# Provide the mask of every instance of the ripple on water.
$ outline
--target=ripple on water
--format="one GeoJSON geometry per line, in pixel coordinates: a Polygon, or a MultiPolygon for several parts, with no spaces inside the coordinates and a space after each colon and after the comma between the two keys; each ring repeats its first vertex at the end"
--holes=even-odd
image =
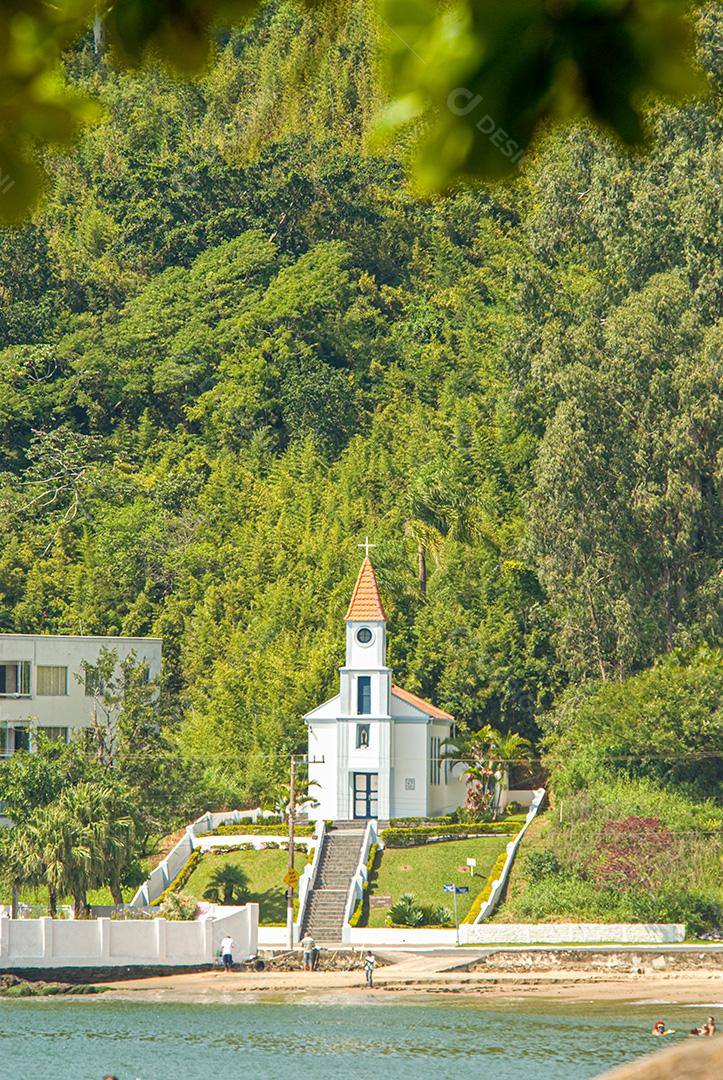
{"type": "MultiPolygon", "coordinates": [[[[429,1004],[388,1002],[338,1003],[279,1002],[178,1004],[94,999],[92,1003],[55,1000],[51,1002],[0,1002],[0,1080],[98,1080],[109,1071],[123,1080],[305,1080],[476,1080],[485,1073],[499,1080],[515,1080],[532,1075],[535,1080],[585,1080],[621,1062],[653,1050],[645,1013],[620,1007],[531,1003],[490,1008],[477,1003],[429,1004]]],[[[690,1018],[677,1009],[679,1027],[690,1026],[690,1018]]],[[[674,1027],[676,1009],[666,1008],[666,1020],[674,1027]]]]}

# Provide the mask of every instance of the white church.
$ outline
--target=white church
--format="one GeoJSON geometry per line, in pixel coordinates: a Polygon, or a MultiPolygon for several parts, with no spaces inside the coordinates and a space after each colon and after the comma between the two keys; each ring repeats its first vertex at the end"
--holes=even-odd
{"type": "Polygon", "coordinates": [[[368,553],[361,566],[346,616],[346,663],[340,670],[340,693],[303,717],[308,727],[309,778],[318,784],[310,792],[320,804],[314,816],[330,820],[379,819],[443,815],[457,808],[466,798],[463,770],[442,759],[443,742],[454,733],[454,717],[393,683],[391,671],[386,662],[386,617],[375,574],[368,553]]]}

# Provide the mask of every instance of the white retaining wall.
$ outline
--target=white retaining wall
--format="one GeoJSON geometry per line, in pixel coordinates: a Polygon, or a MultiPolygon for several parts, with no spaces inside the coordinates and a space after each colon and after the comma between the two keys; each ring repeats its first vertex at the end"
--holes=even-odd
{"type": "Polygon", "coordinates": [[[241,960],[255,955],[258,948],[258,904],[249,904],[224,917],[182,922],[160,918],[149,920],[55,920],[48,918],[25,920],[0,919],[0,968],[106,967],[135,965],[152,966],[179,966],[212,963],[224,935],[230,934],[235,943],[235,958],[241,960]]]}
{"type": "Polygon", "coordinates": [[[298,912],[294,928],[294,941],[298,942],[300,938],[300,933],[309,897],[315,883],[326,831],[326,826],[324,820],[319,820],[315,827],[316,838],[308,842],[316,844],[312,861],[305,866],[298,885],[298,897],[299,901],[298,912]]]}
{"type": "MultiPolygon", "coordinates": [[[[201,837],[206,833],[222,825],[260,822],[269,817],[274,816],[274,812],[258,809],[243,811],[238,810],[215,813],[207,812],[187,827],[183,836],[139,888],[131,901],[130,906],[140,908],[152,905],[177,877],[196,848],[204,850],[214,846],[229,847],[245,842],[253,842],[255,847],[261,847],[263,843],[272,841],[281,842],[289,838],[284,834],[284,825],[279,825],[279,835],[254,836],[251,828],[240,829],[239,835],[218,837],[201,837]]],[[[308,838],[300,838],[300,845],[308,838]]]]}
{"type": "Polygon", "coordinates": [[[354,946],[417,946],[424,947],[439,946],[454,947],[456,943],[456,933],[454,929],[394,928],[356,928],[344,926],[344,930],[349,932],[343,939],[344,943],[354,946]]]}
{"type": "MultiPolygon", "coordinates": [[[[681,924],[591,924],[570,923],[550,924],[460,924],[460,944],[465,945],[491,945],[658,944],[678,943],[684,940],[686,927],[681,924]]],[[[349,928],[349,940],[345,943],[355,946],[397,947],[424,948],[438,946],[454,947],[456,943],[455,929],[411,928],[349,928]]]]}
{"type": "Polygon", "coordinates": [[[684,941],[686,928],[684,924],[609,924],[581,923],[529,924],[483,923],[485,924],[460,924],[460,940],[462,944],[486,945],[491,944],[626,944],[660,944],[684,941]]]}
{"type": "Polygon", "coordinates": [[[513,840],[506,846],[507,856],[499,877],[493,882],[491,892],[487,901],[483,903],[474,925],[477,925],[492,914],[500,900],[512,866],[517,850],[525,832],[536,815],[545,797],[545,789],[541,788],[534,791],[532,801],[522,829],[513,840]]]}
{"type": "MultiPolygon", "coordinates": [[[[195,841],[193,850],[199,849],[204,853],[215,848],[225,848],[234,847],[248,843],[258,850],[262,849],[270,843],[280,844],[286,846],[288,842],[288,834],[281,832],[277,834],[256,835],[251,832],[245,833],[241,832],[237,835],[227,835],[202,837],[195,841]]],[[[305,836],[295,838],[295,848],[308,848],[317,842],[315,838],[305,836]]]]}
{"type": "Polygon", "coordinates": [[[500,807],[504,810],[509,803],[514,802],[523,807],[530,807],[534,799],[535,794],[535,790],[531,789],[505,789],[502,794],[500,801],[500,807]]]}

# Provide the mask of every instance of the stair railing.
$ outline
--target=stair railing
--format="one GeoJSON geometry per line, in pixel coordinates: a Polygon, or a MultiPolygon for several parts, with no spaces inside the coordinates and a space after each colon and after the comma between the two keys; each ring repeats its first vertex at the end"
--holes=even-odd
{"type": "Polygon", "coordinates": [[[308,903],[312,892],[315,887],[323,849],[326,837],[326,823],[321,820],[316,823],[315,837],[317,841],[311,862],[306,865],[299,881],[298,890],[299,901],[297,918],[294,925],[295,941],[300,940],[308,903]]]}
{"type": "Polygon", "coordinates": [[[491,891],[488,899],[483,903],[474,923],[480,923],[492,915],[501,898],[511,870],[519,846],[528,827],[534,819],[547,794],[544,788],[534,789],[533,799],[522,828],[512,841],[506,845],[506,858],[499,876],[492,884],[491,891]]]}
{"type": "Polygon", "coordinates": [[[373,819],[367,822],[362,842],[359,861],[357,868],[351,880],[345,909],[342,927],[342,944],[350,944],[352,929],[350,920],[359,900],[363,898],[365,885],[368,877],[367,864],[371,848],[374,843],[379,844],[378,821],[373,819]]]}

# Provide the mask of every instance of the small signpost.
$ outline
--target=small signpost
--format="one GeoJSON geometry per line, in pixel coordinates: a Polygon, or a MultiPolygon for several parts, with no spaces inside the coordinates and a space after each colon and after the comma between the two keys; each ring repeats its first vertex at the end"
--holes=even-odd
{"type": "Polygon", "coordinates": [[[299,873],[295,868],[291,867],[287,871],[283,878],[284,883],[291,889],[295,889],[298,884],[300,877],[299,873]]]}
{"type": "Polygon", "coordinates": [[[456,944],[460,945],[459,936],[459,927],[457,901],[457,894],[469,894],[469,886],[456,886],[452,883],[442,885],[444,893],[452,893],[454,897],[454,913],[456,936],[456,944]]]}
{"type": "Polygon", "coordinates": [[[477,862],[476,858],[470,857],[466,859],[466,863],[469,868],[470,875],[474,875],[477,862]]]}
{"type": "Polygon", "coordinates": [[[390,907],[392,903],[392,896],[376,895],[369,896],[369,905],[371,909],[376,909],[380,908],[384,909],[390,907]]]}

